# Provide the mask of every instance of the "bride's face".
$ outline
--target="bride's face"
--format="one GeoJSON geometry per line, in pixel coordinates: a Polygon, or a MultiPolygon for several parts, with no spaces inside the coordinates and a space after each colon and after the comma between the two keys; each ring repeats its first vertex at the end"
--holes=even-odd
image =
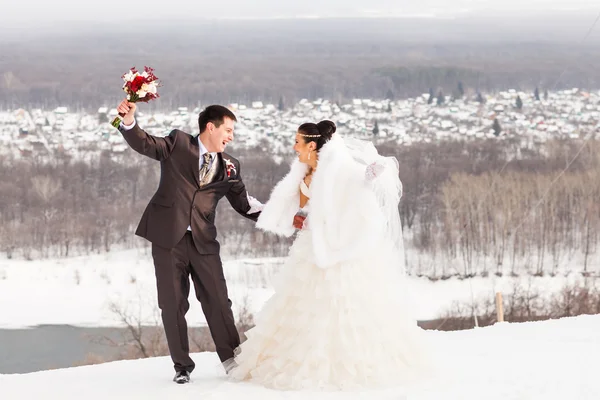
{"type": "Polygon", "coordinates": [[[316,142],[306,142],[304,137],[300,133],[296,133],[295,144],[293,148],[297,155],[300,162],[310,164],[310,162],[316,160],[316,152],[314,151],[316,147],[316,142]],[[310,159],[308,158],[310,153],[310,159]]]}

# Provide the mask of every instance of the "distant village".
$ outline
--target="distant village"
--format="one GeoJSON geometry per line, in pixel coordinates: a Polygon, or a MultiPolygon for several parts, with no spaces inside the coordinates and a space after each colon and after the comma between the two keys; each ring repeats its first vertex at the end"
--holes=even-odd
{"type": "MultiPolygon", "coordinates": [[[[330,119],[337,124],[339,133],[377,142],[393,142],[406,147],[421,142],[473,140],[484,138],[519,138],[530,146],[551,139],[575,139],[597,134],[600,120],[600,91],[591,92],[574,88],[572,89],[540,94],[538,90],[528,93],[511,90],[499,92],[493,95],[447,96],[430,92],[415,98],[392,100],[354,99],[346,105],[322,99],[313,101],[303,100],[286,108],[281,104],[268,104],[258,101],[248,104],[228,104],[238,119],[235,132],[234,146],[261,147],[273,154],[289,154],[297,127],[302,123],[330,119]]],[[[122,153],[128,148],[121,135],[110,123],[116,115],[116,109],[101,106],[96,113],[79,112],[66,107],[58,107],[53,110],[19,108],[11,110],[0,110],[0,154],[11,154],[16,157],[49,156],[59,153],[68,153],[75,158],[84,157],[104,151],[122,153]]],[[[169,112],[144,112],[144,105],[138,108],[137,121],[149,133],[160,136],[166,135],[173,129],[180,129],[192,134],[198,133],[197,117],[202,108],[180,107],[169,112]]]]}

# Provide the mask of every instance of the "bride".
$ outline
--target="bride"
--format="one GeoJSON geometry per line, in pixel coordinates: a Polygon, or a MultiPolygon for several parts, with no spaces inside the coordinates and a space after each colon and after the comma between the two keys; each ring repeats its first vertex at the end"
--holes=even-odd
{"type": "Polygon", "coordinates": [[[405,299],[404,259],[398,205],[402,192],[396,158],[381,157],[371,143],[333,135],[337,128],[332,121],[305,123],[298,128],[294,149],[298,156],[287,175],[276,185],[257,222],[260,229],[290,238],[300,228],[286,262],[274,283],[275,292],[256,318],[256,326],[246,333],[247,339],[236,351],[236,356],[224,364],[231,379],[255,382],[271,388],[287,390],[309,389],[340,390],[398,385],[415,377],[425,364],[422,331],[410,315],[410,308],[405,299]],[[307,215],[304,222],[299,214],[307,215]]]}

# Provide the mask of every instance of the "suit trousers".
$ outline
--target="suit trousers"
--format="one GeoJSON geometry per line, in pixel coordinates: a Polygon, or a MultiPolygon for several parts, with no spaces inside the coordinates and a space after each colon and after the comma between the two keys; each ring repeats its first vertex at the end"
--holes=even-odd
{"type": "Polygon", "coordinates": [[[191,232],[188,231],[173,249],[168,249],[153,244],[152,249],[158,293],[158,302],[169,350],[176,371],[193,371],[195,364],[189,355],[189,343],[187,325],[185,316],[189,308],[190,275],[194,286],[196,297],[200,302],[219,357],[222,363],[234,356],[234,349],[240,345],[240,338],[236,328],[221,261],[219,254],[200,255],[194,244],[191,232]]]}

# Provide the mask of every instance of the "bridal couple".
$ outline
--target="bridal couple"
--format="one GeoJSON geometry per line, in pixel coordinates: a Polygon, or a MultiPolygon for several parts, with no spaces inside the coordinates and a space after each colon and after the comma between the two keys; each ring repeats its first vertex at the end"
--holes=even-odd
{"type": "Polygon", "coordinates": [[[227,108],[217,105],[207,106],[198,116],[199,135],[191,135],[176,129],[164,138],[147,134],[135,120],[136,105],[125,100],[116,108],[123,116],[119,130],[133,150],[161,162],[160,185],[143,213],[136,234],[152,242],[159,306],[177,383],[188,383],[195,365],[190,356],[185,315],[189,308],[190,277],[204,313],[221,362],[230,380],[255,382],[270,388],[286,390],[313,389],[339,390],[399,385],[417,375],[420,369],[426,367],[422,334],[405,299],[406,289],[402,235],[398,207],[402,191],[396,159],[379,155],[371,143],[338,136],[334,122],[304,123],[297,130],[293,149],[297,155],[288,173],[273,189],[265,205],[248,195],[242,178],[240,162],[223,150],[234,138],[235,115],[227,108]],[[247,340],[241,344],[234,320],[219,252],[215,222],[217,204],[224,196],[241,216],[255,221],[258,229],[287,237],[296,236],[286,261],[274,284],[275,292],[255,319],[256,325],[246,333],[247,340]]]}

